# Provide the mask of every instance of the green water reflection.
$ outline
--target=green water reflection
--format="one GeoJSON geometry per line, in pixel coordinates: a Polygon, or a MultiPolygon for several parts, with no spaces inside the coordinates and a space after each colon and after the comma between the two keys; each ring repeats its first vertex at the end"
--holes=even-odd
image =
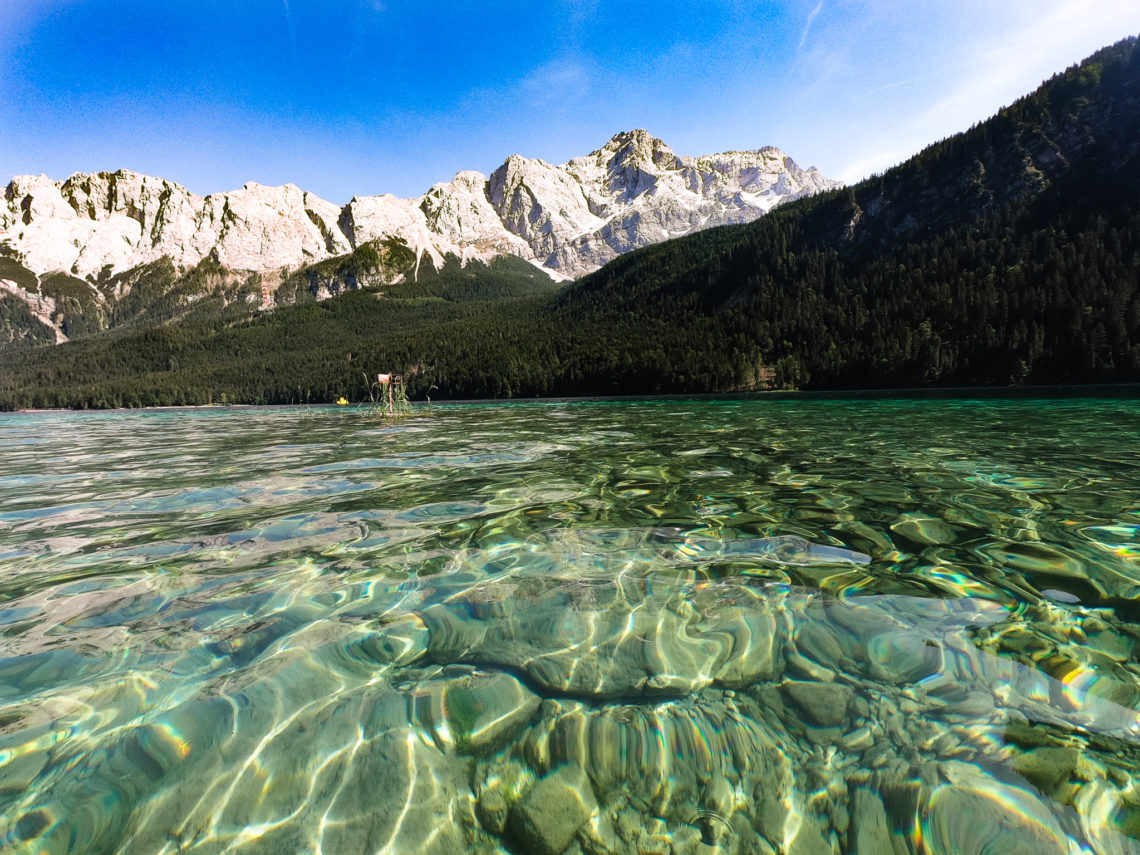
{"type": "Polygon", "coordinates": [[[501,404],[438,407],[393,425],[354,412],[250,409],[0,415],[0,850],[24,853],[284,852],[795,853],[1140,853],[1140,605],[1140,404],[1127,399],[1046,398],[1019,400],[780,400],[501,404]]]}

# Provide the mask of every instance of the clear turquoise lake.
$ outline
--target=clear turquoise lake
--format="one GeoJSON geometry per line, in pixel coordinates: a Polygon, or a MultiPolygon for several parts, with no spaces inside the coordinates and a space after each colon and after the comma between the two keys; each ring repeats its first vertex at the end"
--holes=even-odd
{"type": "Polygon", "coordinates": [[[937,855],[1140,854],[1140,399],[1060,396],[1023,398],[789,398],[437,405],[390,424],[355,409],[238,409],[0,414],[0,851],[16,853],[501,853],[663,855],[742,853],[937,855]]]}

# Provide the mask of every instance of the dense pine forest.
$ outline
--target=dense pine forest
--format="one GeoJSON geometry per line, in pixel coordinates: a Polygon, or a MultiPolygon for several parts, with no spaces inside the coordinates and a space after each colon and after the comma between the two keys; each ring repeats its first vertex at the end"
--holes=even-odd
{"type": "MultiPolygon", "coordinates": [[[[703,392],[774,388],[829,389],[916,386],[1127,382],[1140,380],[1140,45],[1131,38],[1054,77],[1034,93],[969,131],[935,144],[903,165],[852,187],[791,203],[749,225],[718,228],[631,253],[573,284],[557,286],[521,260],[426,269],[399,286],[369,287],[366,271],[408,264],[410,253],[396,245],[368,248],[291,275],[278,291],[293,304],[258,314],[236,297],[256,290],[255,282],[220,285],[215,300],[178,312],[172,282],[157,275],[138,279],[139,301],[128,323],[56,347],[32,336],[0,353],[0,407],[58,406],[95,407],[220,402],[283,403],[365,398],[370,375],[389,370],[405,372],[412,397],[455,398],[703,392]]],[[[0,298],[0,326],[23,323],[20,304],[0,298]]],[[[203,267],[199,279],[222,274],[203,267]]]]}

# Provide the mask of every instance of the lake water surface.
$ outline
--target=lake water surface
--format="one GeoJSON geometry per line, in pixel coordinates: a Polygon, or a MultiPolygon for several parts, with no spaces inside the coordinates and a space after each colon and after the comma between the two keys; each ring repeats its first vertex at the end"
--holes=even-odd
{"type": "Polygon", "coordinates": [[[1140,403],[1132,400],[1046,398],[1025,400],[783,400],[496,404],[434,407],[391,425],[354,410],[245,409],[0,415],[0,851],[19,853],[659,853],[1140,854],[1140,403]]]}

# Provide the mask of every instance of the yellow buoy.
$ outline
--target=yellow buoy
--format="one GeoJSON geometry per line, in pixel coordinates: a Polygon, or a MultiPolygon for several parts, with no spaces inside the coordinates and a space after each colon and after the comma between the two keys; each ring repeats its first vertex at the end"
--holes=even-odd
{"type": "Polygon", "coordinates": [[[337,405],[344,406],[349,404],[349,401],[343,397],[339,397],[336,402],[337,405]]]}

